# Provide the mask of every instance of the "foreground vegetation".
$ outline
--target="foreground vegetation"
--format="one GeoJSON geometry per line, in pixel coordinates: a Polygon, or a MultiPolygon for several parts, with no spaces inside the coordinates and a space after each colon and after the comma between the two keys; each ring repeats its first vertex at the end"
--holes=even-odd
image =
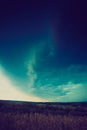
{"type": "Polygon", "coordinates": [[[0,130],[87,130],[87,116],[86,114],[87,110],[87,106],[83,107],[79,105],[75,106],[69,105],[57,105],[37,104],[31,105],[33,104],[26,104],[26,105],[19,103],[21,105],[19,105],[15,103],[10,103],[10,105],[9,105],[5,103],[3,104],[2,102],[0,109],[0,130]],[[27,107],[28,105],[29,109],[27,107]],[[59,110],[59,114],[58,112],[59,110]],[[29,107],[30,106],[32,107],[29,107]]]}
{"type": "Polygon", "coordinates": [[[0,113],[0,130],[87,130],[87,116],[83,116],[77,117],[79,116],[75,116],[67,115],[69,116],[63,115],[65,116],[56,115],[48,114],[48,115],[37,113],[29,113],[31,114],[25,113],[0,113]]]}

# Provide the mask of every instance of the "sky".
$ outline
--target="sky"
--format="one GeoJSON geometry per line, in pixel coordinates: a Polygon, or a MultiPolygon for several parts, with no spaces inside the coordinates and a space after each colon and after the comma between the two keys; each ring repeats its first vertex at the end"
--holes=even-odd
{"type": "Polygon", "coordinates": [[[6,1],[6,2],[2,1],[0,5],[0,100],[14,100],[25,101],[46,102],[82,102],[87,101],[87,10],[85,1],[75,0],[76,1],[50,0],[43,1],[37,0],[31,0],[28,2],[20,1],[10,2],[6,1]]]}

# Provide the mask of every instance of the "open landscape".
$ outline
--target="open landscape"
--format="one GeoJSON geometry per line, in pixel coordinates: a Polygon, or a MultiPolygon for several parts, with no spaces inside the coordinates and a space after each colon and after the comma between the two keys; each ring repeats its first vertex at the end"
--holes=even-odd
{"type": "Polygon", "coordinates": [[[10,101],[0,101],[0,130],[87,130],[87,103],[83,102],[84,103],[54,103],[50,102],[46,103],[36,102],[38,103],[32,102],[28,102],[10,101]]]}
{"type": "Polygon", "coordinates": [[[87,0],[27,0],[29,1],[23,0],[10,0],[12,1],[5,0],[1,0],[0,3],[0,130],[87,130],[87,0]]]}

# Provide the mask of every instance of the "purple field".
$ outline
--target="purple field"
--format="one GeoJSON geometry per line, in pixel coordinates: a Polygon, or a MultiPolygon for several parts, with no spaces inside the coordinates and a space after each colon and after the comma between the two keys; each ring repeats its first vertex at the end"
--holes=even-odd
{"type": "Polygon", "coordinates": [[[87,105],[77,103],[77,105],[75,104],[67,104],[62,105],[54,104],[43,104],[39,103],[35,104],[28,103],[16,102],[1,102],[0,105],[0,130],[87,130],[87,105]]]}

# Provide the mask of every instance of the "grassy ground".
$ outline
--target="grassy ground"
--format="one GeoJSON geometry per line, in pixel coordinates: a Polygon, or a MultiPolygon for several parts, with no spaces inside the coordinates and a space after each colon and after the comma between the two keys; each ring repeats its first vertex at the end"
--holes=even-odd
{"type": "Polygon", "coordinates": [[[1,104],[0,113],[0,130],[87,130],[87,106],[84,107],[79,105],[75,106],[69,105],[47,105],[36,104],[32,105],[28,104],[17,104],[13,103],[9,105],[4,103],[4,105],[1,104]]]}
{"type": "Polygon", "coordinates": [[[64,116],[59,115],[55,115],[49,114],[47,115],[39,113],[20,113],[22,114],[18,113],[0,113],[0,130],[87,130],[87,116],[77,116],[67,115],[69,116],[63,115],[64,116]]]}

